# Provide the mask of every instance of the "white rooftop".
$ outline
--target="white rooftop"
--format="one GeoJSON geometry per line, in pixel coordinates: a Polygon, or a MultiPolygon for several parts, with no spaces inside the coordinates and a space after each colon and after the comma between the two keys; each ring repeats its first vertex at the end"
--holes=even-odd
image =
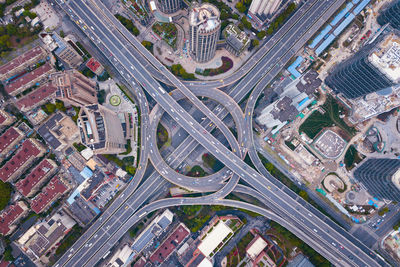
{"type": "Polygon", "coordinates": [[[207,235],[198,248],[207,258],[221,242],[227,237],[229,233],[233,233],[233,232],[221,219],[218,224],[214,226],[213,230],[209,233],[207,235]]]}
{"type": "Polygon", "coordinates": [[[257,237],[257,238],[251,246],[246,251],[250,258],[254,260],[267,246],[269,244],[260,236],[257,237]]]}
{"type": "Polygon", "coordinates": [[[389,34],[376,46],[379,48],[369,55],[369,61],[376,67],[392,81],[395,83],[400,83],[400,36],[393,33],[389,34]]]}

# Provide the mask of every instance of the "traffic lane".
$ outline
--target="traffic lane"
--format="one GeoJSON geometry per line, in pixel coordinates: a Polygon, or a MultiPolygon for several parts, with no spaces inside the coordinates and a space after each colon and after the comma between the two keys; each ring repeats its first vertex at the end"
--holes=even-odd
{"type": "MultiPolygon", "coordinates": [[[[113,37],[113,43],[110,39],[112,34],[108,35],[104,35],[108,32],[104,28],[104,33],[98,33],[102,38],[102,42],[106,41],[108,47],[117,48],[118,51],[114,50],[115,55],[121,54],[119,50],[123,50],[123,57],[118,57],[117,61],[121,61],[125,64],[130,64],[133,73],[138,72],[139,76],[133,75],[136,79],[149,93],[156,100],[162,98],[156,89],[160,86],[142,66],[134,57],[126,58],[131,55],[124,45],[120,44],[120,41],[113,37]],[[150,87],[146,84],[150,83],[150,87]]],[[[232,142],[236,141],[232,133],[225,124],[201,102],[190,90],[183,86],[178,79],[163,66],[162,65],[162,70],[164,70],[164,75],[168,77],[172,81],[174,81],[177,86],[192,103],[216,124],[223,134],[232,142]]],[[[76,1],[70,4],[74,9],[79,9],[79,17],[87,23],[90,21],[90,28],[95,28],[102,23],[96,16],[89,16],[88,13],[92,11],[82,2],[80,1],[76,1]]],[[[180,106],[178,107],[169,105],[171,110],[169,113],[173,113],[173,110],[185,113],[185,112],[180,106]]],[[[164,94],[164,98],[172,100],[172,97],[164,94]]]]}

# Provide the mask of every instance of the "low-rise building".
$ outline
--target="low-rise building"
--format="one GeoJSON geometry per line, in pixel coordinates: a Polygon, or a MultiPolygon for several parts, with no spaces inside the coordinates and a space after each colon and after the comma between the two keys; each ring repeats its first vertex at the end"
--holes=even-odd
{"type": "Polygon", "coordinates": [[[83,59],[81,55],[66,41],[62,38],[55,32],[47,33],[48,32],[43,32],[39,34],[39,35],[49,51],[52,52],[63,61],[68,64],[71,68],[75,68],[79,66],[79,65],[83,63],[83,59]]]}
{"type": "Polygon", "coordinates": [[[43,155],[45,151],[43,147],[34,139],[28,139],[23,142],[21,146],[11,159],[8,160],[0,169],[0,178],[3,182],[16,180],[15,178],[19,177],[24,170],[37,158],[43,155]]]}
{"type": "Polygon", "coordinates": [[[0,67],[0,80],[4,81],[18,74],[23,72],[27,67],[45,58],[47,54],[46,55],[46,51],[39,46],[36,46],[17,57],[15,58],[11,61],[1,66],[0,67]]]}
{"type": "Polygon", "coordinates": [[[15,96],[20,93],[26,89],[35,85],[46,79],[47,80],[49,74],[55,71],[53,67],[49,64],[51,63],[46,62],[45,64],[22,76],[14,80],[7,83],[4,87],[7,93],[13,96],[15,96]]]}
{"type": "Polygon", "coordinates": [[[24,179],[18,181],[15,185],[18,191],[22,193],[26,197],[30,197],[34,195],[38,191],[40,186],[53,174],[57,168],[56,163],[49,159],[45,159],[38,164],[24,179]]]}
{"type": "Polygon", "coordinates": [[[39,127],[38,132],[50,147],[55,150],[60,151],[66,147],[68,143],[75,139],[79,137],[79,130],[73,120],[68,116],[61,112],[57,112],[57,113],[53,115],[43,124],[39,127]]]}
{"type": "Polygon", "coordinates": [[[246,249],[246,253],[250,259],[254,261],[258,256],[268,245],[267,241],[266,241],[259,235],[257,235],[248,245],[246,249]]]}
{"type": "Polygon", "coordinates": [[[8,154],[11,150],[13,148],[21,141],[24,137],[23,133],[17,128],[13,127],[11,127],[5,131],[0,137],[0,158],[1,158],[8,154]]]}
{"type": "Polygon", "coordinates": [[[125,265],[123,264],[126,264],[130,256],[133,252],[134,251],[130,248],[129,244],[126,244],[115,253],[106,266],[109,267],[120,267],[125,265]]]}
{"type": "Polygon", "coordinates": [[[50,78],[54,86],[56,86],[58,90],[57,89],[56,97],[61,100],[72,105],[79,106],[89,105],[98,103],[97,94],[97,86],[96,82],[86,77],[78,71],[74,70],[69,70],[67,71],[54,73],[50,78]]]}
{"type": "Polygon", "coordinates": [[[137,255],[148,246],[152,242],[155,237],[159,236],[162,232],[166,230],[168,226],[172,223],[173,219],[173,214],[170,210],[166,209],[163,213],[155,218],[142,232],[135,240],[132,246],[133,252],[134,250],[135,255],[137,255]]]}
{"type": "Polygon", "coordinates": [[[150,261],[157,265],[159,265],[166,261],[172,253],[190,234],[190,230],[182,223],[180,223],[174,230],[162,243],[152,254],[149,259],[150,259],[150,261]]]}
{"type": "Polygon", "coordinates": [[[0,233],[5,236],[11,234],[17,227],[15,224],[24,216],[26,215],[28,211],[28,207],[26,205],[23,201],[20,201],[15,204],[11,205],[10,205],[3,210],[0,214],[0,233]]]}
{"type": "Polygon", "coordinates": [[[122,125],[127,123],[126,121],[127,117],[123,116],[123,118],[113,111],[100,105],[99,104],[82,107],[79,113],[78,122],[80,129],[81,139],[83,144],[91,148],[95,154],[116,154],[124,152],[126,150],[125,146],[127,142],[122,125]]]}
{"type": "Polygon", "coordinates": [[[94,73],[99,76],[104,72],[104,68],[97,60],[92,57],[92,58],[89,59],[89,61],[87,61],[86,66],[94,73]]]}
{"type": "Polygon", "coordinates": [[[46,210],[50,205],[50,204],[56,200],[66,192],[69,188],[63,181],[56,176],[56,177],[52,178],[50,182],[43,188],[41,193],[40,193],[32,200],[31,204],[31,208],[34,212],[38,214],[46,210]]]}
{"type": "Polygon", "coordinates": [[[50,83],[47,83],[36,89],[32,92],[18,99],[16,103],[19,109],[24,112],[34,109],[34,108],[43,104],[50,99],[54,99],[57,89],[57,88],[50,83]]]}
{"type": "Polygon", "coordinates": [[[12,116],[8,113],[5,111],[1,109],[0,110],[0,126],[5,126],[9,125],[15,120],[13,116],[12,116]]]}
{"type": "Polygon", "coordinates": [[[290,85],[283,89],[283,92],[279,92],[280,98],[262,109],[259,115],[256,119],[256,121],[259,125],[263,125],[266,129],[270,129],[272,134],[274,134],[291,121],[295,119],[298,114],[314,101],[314,97],[313,95],[318,89],[322,82],[318,77],[318,73],[314,71],[309,71],[308,73],[292,82],[290,85]]]}
{"type": "Polygon", "coordinates": [[[45,256],[47,252],[56,247],[56,245],[71,229],[76,223],[76,222],[63,211],[58,211],[49,219],[41,222],[31,227],[23,236],[18,239],[18,244],[20,244],[25,253],[34,261],[39,260],[44,256],[45,256]]]}
{"type": "Polygon", "coordinates": [[[233,24],[228,24],[223,31],[223,36],[225,37],[226,41],[226,49],[231,53],[236,56],[240,56],[241,53],[249,46],[250,42],[250,40],[245,32],[240,30],[237,26],[233,24]]]}

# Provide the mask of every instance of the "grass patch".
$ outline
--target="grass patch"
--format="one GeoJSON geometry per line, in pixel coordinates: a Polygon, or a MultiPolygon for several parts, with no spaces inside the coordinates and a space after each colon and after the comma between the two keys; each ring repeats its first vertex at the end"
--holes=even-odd
{"type": "Polygon", "coordinates": [[[168,132],[165,128],[161,123],[159,123],[157,129],[157,144],[159,150],[168,140],[168,132]]]}
{"type": "Polygon", "coordinates": [[[198,165],[196,165],[191,168],[191,170],[185,175],[192,177],[203,177],[208,175],[208,173],[206,173],[202,167],[198,165]]]}
{"type": "Polygon", "coordinates": [[[1,211],[7,206],[9,202],[11,197],[12,189],[11,184],[7,183],[4,183],[4,182],[0,180],[0,211],[1,211]]]}
{"type": "Polygon", "coordinates": [[[361,162],[364,158],[364,156],[361,156],[357,150],[356,149],[354,145],[350,145],[348,149],[345,154],[344,159],[344,163],[347,170],[350,170],[355,167],[355,165],[361,162]]]}
{"type": "Polygon", "coordinates": [[[175,212],[181,222],[183,222],[191,231],[192,232],[196,232],[203,227],[203,225],[212,217],[208,208],[203,208],[206,206],[197,205],[193,205],[191,206],[182,206],[178,208],[177,208],[176,212],[175,212]]]}
{"type": "Polygon", "coordinates": [[[86,146],[81,143],[73,143],[73,145],[76,149],[79,153],[80,152],[87,148],[86,146]]]}
{"type": "Polygon", "coordinates": [[[304,132],[309,138],[314,139],[315,137],[323,128],[336,126],[340,128],[342,132],[341,134],[346,141],[350,141],[351,137],[355,135],[356,129],[347,125],[339,116],[345,114],[345,110],[332,96],[328,95],[325,103],[320,107],[324,111],[323,115],[320,111],[314,111],[303,123],[299,128],[300,133],[304,132]]]}

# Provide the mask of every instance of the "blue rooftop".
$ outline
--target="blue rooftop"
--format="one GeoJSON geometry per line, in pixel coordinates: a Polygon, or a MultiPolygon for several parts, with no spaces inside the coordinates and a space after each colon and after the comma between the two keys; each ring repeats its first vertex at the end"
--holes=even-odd
{"type": "Polygon", "coordinates": [[[351,13],[337,26],[338,27],[334,30],[333,34],[336,36],[338,36],[352,21],[355,17],[355,15],[351,13]]]}
{"type": "Polygon", "coordinates": [[[86,180],[93,176],[93,173],[90,168],[86,167],[80,172],[80,173],[83,178],[84,176],[85,180],[86,180]]]}
{"type": "Polygon", "coordinates": [[[331,22],[330,24],[333,26],[337,24],[345,15],[348,11],[349,12],[354,5],[353,3],[348,3],[344,9],[339,12],[331,22]]]}
{"type": "Polygon", "coordinates": [[[328,25],[320,32],[320,33],[312,42],[309,46],[310,48],[314,49],[315,47],[324,37],[332,28],[332,26],[328,25]]]}
{"type": "Polygon", "coordinates": [[[370,1],[371,0],[363,0],[353,11],[354,14],[357,15],[359,13],[367,6],[370,1]]]}
{"type": "Polygon", "coordinates": [[[296,69],[296,67],[298,67],[304,59],[302,58],[304,57],[298,56],[293,64],[292,64],[288,67],[288,71],[296,78],[300,77],[301,75],[296,69]]]}
{"type": "Polygon", "coordinates": [[[328,38],[315,50],[316,55],[319,56],[333,41],[336,37],[337,36],[335,36],[331,34],[330,34],[328,38]]]}

